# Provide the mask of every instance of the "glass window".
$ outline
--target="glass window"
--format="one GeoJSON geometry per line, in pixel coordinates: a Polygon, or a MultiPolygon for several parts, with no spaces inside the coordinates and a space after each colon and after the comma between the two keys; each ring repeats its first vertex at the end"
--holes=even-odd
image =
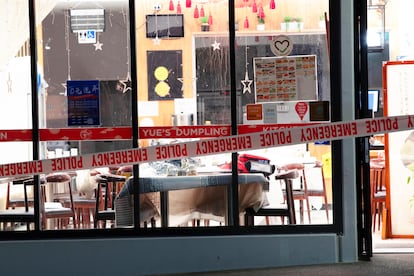
{"type": "MultiPolygon", "coordinates": [[[[257,148],[250,150],[247,134],[329,121],[330,99],[329,49],[327,40],[325,16],[329,6],[326,0],[309,3],[300,0],[288,2],[268,0],[264,1],[235,1],[235,40],[231,41],[229,9],[227,1],[161,1],[160,5],[144,1],[135,2],[135,40],[131,41],[128,0],[87,2],[63,1],[51,6],[48,1],[37,2],[38,84],[39,158],[52,163],[55,170],[40,176],[38,211],[41,230],[116,228],[227,226],[235,224],[282,225],[291,222],[261,213],[264,208],[286,205],[286,184],[278,177],[293,168],[288,165],[299,164],[293,184],[293,195],[301,193],[302,199],[294,198],[296,224],[332,224],[331,158],[329,142],[257,148]],[[150,161],[134,166],[122,154],[136,145],[141,149],[155,149],[150,161]],[[94,162],[91,167],[72,165],[83,156],[93,156],[94,162]],[[136,216],[134,200],[138,198],[139,191],[139,224],[136,216]],[[67,212],[65,216],[56,216],[57,210],[67,212]],[[187,151],[195,149],[197,153],[187,157],[187,151]],[[237,180],[233,178],[232,171],[238,171],[237,180]],[[133,86],[133,80],[137,80],[137,92],[133,86]],[[228,150],[236,144],[237,150],[228,150]]],[[[11,47],[0,72],[7,102],[3,100],[5,117],[13,116],[13,121],[4,120],[2,129],[32,129],[31,96],[24,91],[31,91],[30,84],[20,81],[21,74],[27,74],[26,80],[30,80],[30,56],[19,53],[27,48],[28,30],[20,40],[13,38],[7,47],[11,47]]],[[[2,163],[8,163],[32,160],[32,137],[28,136],[26,142],[0,143],[6,148],[23,154],[14,154],[2,163]]],[[[7,27],[10,33],[19,25],[10,18],[7,27]]]]}

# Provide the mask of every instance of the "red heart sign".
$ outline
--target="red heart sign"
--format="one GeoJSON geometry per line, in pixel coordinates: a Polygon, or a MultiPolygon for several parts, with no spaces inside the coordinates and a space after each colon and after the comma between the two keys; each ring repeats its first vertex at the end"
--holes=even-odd
{"type": "Polygon", "coordinates": [[[304,117],[308,110],[308,104],[305,102],[298,102],[297,104],[296,102],[295,109],[301,120],[303,120],[304,117]]]}

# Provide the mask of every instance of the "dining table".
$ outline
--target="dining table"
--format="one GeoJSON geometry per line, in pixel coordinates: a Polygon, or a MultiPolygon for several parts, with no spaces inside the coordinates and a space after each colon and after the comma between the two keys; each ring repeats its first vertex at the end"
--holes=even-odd
{"type": "MultiPolygon", "coordinates": [[[[138,187],[140,195],[140,221],[146,220],[152,215],[160,213],[161,227],[176,226],[180,226],[192,220],[213,220],[222,223],[227,223],[228,208],[227,192],[232,183],[232,173],[212,173],[210,174],[203,174],[180,176],[157,176],[139,177],[138,187]]],[[[252,208],[257,210],[268,204],[266,193],[269,189],[269,181],[262,173],[244,173],[238,175],[239,192],[239,214],[242,216],[246,209],[252,208]]],[[[133,216],[133,206],[134,178],[132,175],[126,182],[122,189],[115,200],[116,220],[116,227],[132,226],[133,216]]]]}

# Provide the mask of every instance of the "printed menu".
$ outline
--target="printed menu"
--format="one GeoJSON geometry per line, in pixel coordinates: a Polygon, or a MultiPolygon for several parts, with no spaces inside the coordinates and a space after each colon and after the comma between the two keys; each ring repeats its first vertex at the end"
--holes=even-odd
{"type": "Polygon", "coordinates": [[[290,101],[301,100],[317,100],[317,80],[316,57],[315,55],[303,55],[299,56],[267,57],[254,58],[255,90],[256,98],[256,102],[290,101]]]}

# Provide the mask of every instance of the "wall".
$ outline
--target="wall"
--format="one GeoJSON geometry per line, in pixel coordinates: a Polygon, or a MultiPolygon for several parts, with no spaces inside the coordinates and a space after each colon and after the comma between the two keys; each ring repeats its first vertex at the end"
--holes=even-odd
{"type": "Polygon", "coordinates": [[[151,275],[211,271],[219,271],[240,269],[263,268],[281,266],[333,263],[338,261],[338,248],[336,235],[332,234],[319,235],[287,235],[200,237],[184,238],[180,237],[162,238],[111,239],[61,240],[12,242],[6,241],[0,243],[0,260],[14,260],[9,262],[2,261],[2,275],[23,275],[27,274],[56,275],[62,276],[69,275],[151,275]]]}
{"type": "MultiPolygon", "coordinates": [[[[200,20],[193,17],[195,4],[193,0],[192,8],[185,8],[185,2],[181,0],[182,10],[184,15],[185,25],[185,37],[180,39],[175,39],[161,40],[160,45],[155,45],[152,39],[145,39],[145,14],[153,14],[153,2],[143,1],[136,2],[137,8],[137,19],[136,23],[137,29],[137,57],[139,66],[138,76],[139,92],[138,96],[140,101],[145,101],[147,100],[148,80],[146,70],[141,70],[146,68],[146,51],[167,50],[182,50],[183,56],[182,60],[184,97],[187,98],[195,97],[195,92],[193,89],[195,86],[195,72],[193,72],[193,65],[195,53],[193,48],[192,35],[203,36],[214,36],[215,33],[220,35],[228,30],[228,12],[227,1],[220,1],[217,3],[204,5],[205,13],[207,14],[211,13],[213,17],[213,24],[210,28],[210,33],[200,32],[200,20]]],[[[311,30],[318,29],[319,16],[325,12],[328,12],[328,1],[318,1],[309,8],[309,2],[305,0],[296,0],[293,5],[291,1],[285,0],[278,0],[276,10],[269,10],[268,1],[258,1],[257,3],[264,2],[264,9],[266,17],[266,31],[273,31],[280,30],[280,24],[286,15],[293,17],[301,17],[304,21],[305,25],[305,29],[311,30]]],[[[257,21],[256,14],[251,11],[251,7],[245,8],[237,8],[235,11],[235,19],[239,21],[239,34],[244,33],[252,34],[256,32],[255,28],[257,21]],[[250,29],[244,30],[243,23],[246,16],[248,17],[250,24],[250,29]]],[[[172,101],[159,101],[159,110],[164,111],[158,116],[150,117],[156,125],[171,125],[171,120],[170,115],[174,113],[174,105],[172,101]]],[[[169,4],[169,0],[157,1],[162,4],[162,10],[158,13],[172,13],[168,10],[169,4]]],[[[202,8],[199,4],[198,9],[202,8]]]]}

